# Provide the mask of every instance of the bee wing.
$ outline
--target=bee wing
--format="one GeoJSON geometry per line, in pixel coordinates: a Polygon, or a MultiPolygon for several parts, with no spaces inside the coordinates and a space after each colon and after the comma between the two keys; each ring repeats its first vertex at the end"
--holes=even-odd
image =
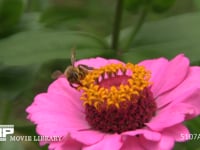
{"type": "Polygon", "coordinates": [[[60,70],[58,70],[54,71],[51,75],[52,80],[53,79],[56,79],[63,74],[60,70]]]}
{"type": "Polygon", "coordinates": [[[72,48],[71,55],[71,62],[72,66],[74,66],[76,59],[75,48],[72,48]]]}

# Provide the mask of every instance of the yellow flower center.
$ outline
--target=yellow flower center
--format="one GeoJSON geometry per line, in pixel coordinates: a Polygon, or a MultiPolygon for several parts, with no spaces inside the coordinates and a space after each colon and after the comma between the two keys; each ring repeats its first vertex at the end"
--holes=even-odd
{"type": "Polygon", "coordinates": [[[138,129],[144,127],[147,122],[155,115],[156,108],[156,104],[154,100],[153,95],[151,91],[151,84],[149,80],[150,78],[150,72],[145,69],[145,67],[128,63],[126,64],[110,64],[91,71],[86,76],[81,82],[80,86],[78,88],[82,93],[81,100],[85,101],[84,102],[86,119],[93,129],[107,133],[121,133],[126,131],[138,129]]]}
{"type": "Polygon", "coordinates": [[[87,105],[86,104],[95,106],[96,109],[100,109],[102,107],[107,107],[107,108],[113,105],[118,108],[120,107],[120,103],[126,101],[132,101],[133,103],[137,103],[138,99],[135,97],[138,97],[143,89],[147,87],[152,83],[149,82],[150,76],[150,72],[145,69],[145,67],[137,65],[134,65],[130,63],[126,63],[128,64],[110,64],[94,70],[92,72],[88,73],[86,77],[81,81],[82,85],[82,86],[78,89],[84,91],[80,99],[84,101],[84,105],[87,105]]]}

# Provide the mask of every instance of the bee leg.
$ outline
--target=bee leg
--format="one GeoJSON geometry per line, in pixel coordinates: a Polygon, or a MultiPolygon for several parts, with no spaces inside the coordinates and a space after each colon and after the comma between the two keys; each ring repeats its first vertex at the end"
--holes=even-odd
{"type": "Polygon", "coordinates": [[[83,64],[79,64],[77,67],[82,69],[89,70],[93,70],[94,68],[93,67],[89,67],[89,66],[83,64]]]}
{"type": "Polygon", "coordinates": [[[78,88],[75,86],[71,83],[69,83],[72,88],[78,88]]]}
{"type": "Polygon", "coordinates": [[[79,84],[76,86],[73,85],[72,83],[69,83],[71,87],[77,89],[79,86],[82,86],[82,84],[79,82],[77,84],[79,84]],[[78,85],[80,85],[78,86],[78,85]]]}

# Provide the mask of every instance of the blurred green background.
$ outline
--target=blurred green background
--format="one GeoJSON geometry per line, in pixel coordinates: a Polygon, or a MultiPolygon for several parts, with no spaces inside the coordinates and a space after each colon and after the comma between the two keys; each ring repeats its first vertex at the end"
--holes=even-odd
{"type": "MultiPolygon", "coordinates": [[[[34,97],[37,93],[44,92],[52,81],[51,74],[56,70],[64,70],[70,63],[70,58],[71,48],[76,47],[77,59],[93,57],[99,56],[109,58],[116,58],[125,61],[136,63],[144,59],[160,57],[166,57],[170,59],[179,53],[183,53],[190,58],[192,65],[200,65],[200,0],[103,0],[99,1],[95,0],[0,0],[0,124],[15,124],[15,135],[36,135],[35,130],[35,126],[26,120],[25,108],[32,103],[34,97]]],[[[47,146],[39,147],[37,142],[0,142],[0,149],[5,150],[32,150],[47,149],[47,146]]],[[[200,150],[200,141],[196,140],[191,140],[184,143],[177,143],[174,150],[200,150]]],[[[186,124],[192,133],[200,133],[200,119],[196,118],[186,124]]]]}

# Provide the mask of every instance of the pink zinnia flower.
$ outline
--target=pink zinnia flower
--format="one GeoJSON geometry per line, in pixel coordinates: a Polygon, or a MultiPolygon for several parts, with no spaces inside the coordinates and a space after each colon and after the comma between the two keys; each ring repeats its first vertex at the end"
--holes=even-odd
{"type": "Polygon", "coordinates": [[[78,89],[72,88],[66,78],[62,76],[53,82],[48,88],[48,92],[39,94],[35,97],[34,101],[27,109],[29,120],[36,124],[36,130],[39,135],[46,136],[59,136],[63,137],[61,141],[44,141],[40,144],[49,144],[49,149],[62,150],[77,150],[81,149],[86,150],[133,150],[131,149],[141,150],[145,149],[152,150],[169,150],[173,148],[175,142],[182,142],[189,139],[185,138],[189,133],[188,129],[182,123],[186,120],[193,118],[199,115],[200,111],[200,80],[199,76],[200,72],[200,67],[189,67],[189,60],[182,53],[170,61],[164,58],[141,61],[138,65],[126,64],[117,60],[100,58],[85,59],[76,62],[76,65],[82,64],[97,68],[92,71],[81,81],[82,85],[78,89]]]}

